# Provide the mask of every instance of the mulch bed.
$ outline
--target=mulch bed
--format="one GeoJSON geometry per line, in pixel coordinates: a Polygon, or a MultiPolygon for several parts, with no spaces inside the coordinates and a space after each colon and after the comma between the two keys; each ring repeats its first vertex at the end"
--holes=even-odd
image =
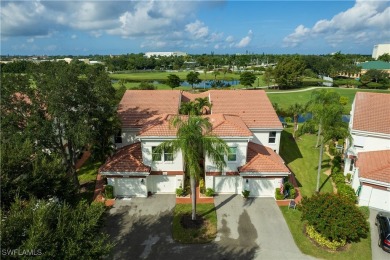
{"type": "Polygon", "coordinates": [[[192,215],[190,214],[184,214],[181,218],[180,222],[183,228],[188,229],[199,229],[203,226],[204,220],[204,218],[200,215],[197,214],[196,216],[196,220],[192,220],[192,215]]]}

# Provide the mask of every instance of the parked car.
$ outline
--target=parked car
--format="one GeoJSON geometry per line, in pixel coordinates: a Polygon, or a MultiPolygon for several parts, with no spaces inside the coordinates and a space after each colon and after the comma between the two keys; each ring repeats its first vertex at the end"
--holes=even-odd
{"type": "Polygon", "coordinates": [[[385,251],[390,253],[390,213],[386,212],[379,212],[376,217],[375,224],[378,228],[379,238],[378,245],[385,251]]]}

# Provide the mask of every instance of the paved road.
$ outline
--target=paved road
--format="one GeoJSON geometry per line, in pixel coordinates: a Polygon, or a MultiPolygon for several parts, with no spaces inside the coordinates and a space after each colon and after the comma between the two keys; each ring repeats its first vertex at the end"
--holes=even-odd
{"type": "Polygon", "coordinates": [[[218,196],[215,203],[218,217],[218,232],[216,240],[210,243],[201,245],[185,245],[177,243],[171,239],[172,217],[172,212],[175,205],[175,195],[160,195],[150,198],[135,198],[125,201],[117,201],[114,207],[110,210],[106,220],[106,230],[112,237],[116,243],[113,255],[108,258],[113,259],[178,259],[182,260],[199,259],[289,259],[311,259],[300,253],[294,242],[282,215],[273,199],[255,199],[245,202],[241,196],[233,195],[218,196]]]}
{"type": "Polygon", "coordinates": [[[369,219],[370,225],[371,238],[372,258],[374,260],[389,260],[390,258],[390,253],[387,253],[381,249],[378,245],[378,238],[379,238],[377,226],[375,226],[375,218],[377,214],[379,211],[378,210],[370,209],[370,215],[369,219]]]}

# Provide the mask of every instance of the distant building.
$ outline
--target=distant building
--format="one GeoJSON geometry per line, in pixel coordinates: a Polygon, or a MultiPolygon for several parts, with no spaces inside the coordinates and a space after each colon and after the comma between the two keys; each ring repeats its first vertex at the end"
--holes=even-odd
{"type": "Polygon", "coordinates": [[[357,65],[357,66],[361,67],[361,75],[365,74],[368,70],[374,70],[372,69],[384,71],[390,75],[390,64],[389,62],[379,61],[370,61],[368,62],[364,62],[357,65]]]}
{"type": "Polygon", "coordinates": [[[374,58],[376,61],[378,58],[378,57],[384,54],[390,54],[390,44],[377,44],[379,45],[375,45],[373,49],[372,58],[374,58]]]}
{"type": "Polygon", "coordinates": [[[183,52],[146,52],[144,56],[148,58],[152,57],[153,56],[162,56],[166,57],[173,56],[187,56],[187,53],[183,52]]]}

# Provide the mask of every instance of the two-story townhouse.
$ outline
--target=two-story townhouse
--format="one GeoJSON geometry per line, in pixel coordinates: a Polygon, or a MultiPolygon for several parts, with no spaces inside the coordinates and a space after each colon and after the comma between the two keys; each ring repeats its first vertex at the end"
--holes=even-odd
{"type": "Polygon", "coordinates": [[[390,211],[390,163],[389,159],[390,149],[390,94],[380,93],[357,92],[352,106],[351,115],[349,126],[351,140],[347,139],[345,157],[344,174],[352,173],[352,186],[359,197],[359,205],[390,211]]]}
{"type": "Polygon", "coordinates": [[[170,118],[177,115],[181,102],[187,102],[199,97],[207,97],[212,105],[211,112],[207,116],[212,125],[212,132],[224,140],[229,147],[229,153],[226,157],[226,166],[221,173],[206,156],[203,161],[205,183],[207,188],[212,188],[218,193],[228,193],[239,194],[244,189],[251,190],[251,196],[264,196],[273,197],[275,188],[280,187],[283,178],[291,174],[279,155],[280,134],[283,128],[271,104],[264,91],[231,91],[213,90],[197,94],[193,94],[180,91],[127,91],[121,101],[118,110],[122,123],[122,132],[116,136],[115,140],[120,150],[101,167],[100,173],[108,178],[108,183],[114,186],[116,196],[147,196],[148,192],[155,193],[174,193],[177,187],[182,187],[184,183],[183,160],[180,152],[174,154],[170,151],[165,151],[161,154],[155,153],[154,148],[164,141],[176,138],[176,130],[169,125],[170,118]]]}

